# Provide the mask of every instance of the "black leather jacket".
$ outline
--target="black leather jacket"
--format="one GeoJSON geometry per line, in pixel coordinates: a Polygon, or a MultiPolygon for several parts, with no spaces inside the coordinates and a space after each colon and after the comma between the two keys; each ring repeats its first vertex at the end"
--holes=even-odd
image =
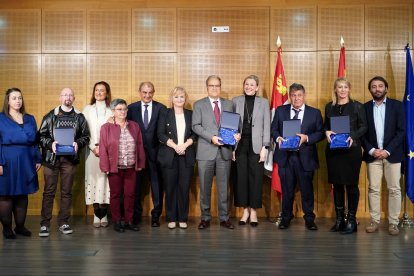
{"type": "MultiPolygon", "coordinates": [[[[44,116],[39,130],[39,143],[41,147],[42,153],[42,157],[43,165],[49,167],[54,167],[56,160],[56,154],[52,150],[52,145],[54,141],[54,128],[56,127],[57,119],[57,115],[59,111],[59,106],[52,110],[44,116]]],[[[79,163],[79,158],[81,149],[88,145],[90,138],[90,134],[86,119],[82,113],[74,108],[75,114],[76,127],[75,130],[75,136],[74,141],[78,144],[78,149],[77,153],[73,156],[69,156],[69,159],[75,164],[79,163]]]]}

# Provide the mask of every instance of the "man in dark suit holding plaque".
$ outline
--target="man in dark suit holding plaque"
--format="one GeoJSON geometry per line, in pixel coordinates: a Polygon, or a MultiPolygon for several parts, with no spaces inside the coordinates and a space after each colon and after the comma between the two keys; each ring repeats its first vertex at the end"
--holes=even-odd
{"type": "Polygon", "coordinates": [[[72,187],[76,171],[76,167],[79,162],[80,150],[89,144],[90,135],[87,123],[83,114],[72,106],[75,99],[73,90],[69,88],[64,88],[61,92],[59,98],[61,105],[50,111],[43,118],[39,131],[39,136],[44,168],[44,179],[45,183],[42,202],[41,219],[39,237],[48,237],[49,233],[50,221],[52,217],[52,212],[55,194],[57,189],[58,179],[60,175],[61,189],[60,187],[61,195],[60,210],[58,216],[59,231],[63,234],[70,234],[73,232],[68,222],[70,215],[72,196],[72,187]],[[66,143],[62,142],[67,139],[71,141],[66,143]],[[64,137],[71,133],[72,137],[64,137]]]}
{"type": "Polygon", "coordinates": [[[405,120],[404,109],[401,102],[387,97],[388,83],[383,77],[377,76],[369,80],[368,87],[373,99],[364,104],[368,126],[368,130],[363,139],[364,154],[363,157],[367,164],[367,169],[369,184],[368,199],[371,218],[371,223],[366,228],[366,233],[373,233],[378,231],[381,214],[381,206],[380,204],[382,179],[385,175],[388,191],[388,212],[389,226],[388,231],[390,235],[398,235],[399,231],[398,226],[401,207],[401,190],[400,186],[401,164],[404,158],[404,152],[405,120]]]}
{"type": "Polygon", "coordinates": [[[201,230],[209,227],[211,218],[211,193],[214,174],[216,177],[216,181],[218,196],[218,206],[220,225],[229,229],[235,229],[229,219],[228,208],[228,186],[232,155],[232,147],[224,145],[218,136],[222,111],[233,112],[233,105],[231,101],[224,99],[220,97],[221,89],[221,80],[219,76],[212,75],[207,78],[206,83],[208,96],[195,102],[194,104],[192,120],[192,130],[199,136],[196,157],[198,164],[200,183],[200,197],[201,219],[198,228],[201,230]]]}
{"type": "Polygon", "coordinates": [[[271,126],[271,137],[277,142],[278,146],[276,147],[273,160],[278,164],[280,177],[282,188],[282,219],[279,225],[279,229],[287,229],[293,216],[292,209],[296,184],[298,184],[301,194],[305,223],[306,228],[310,230],[318,230],[317,226],[314,221],[315,215],[313,211],[314,207],[313,180],[314,172],[319,166],[316,143],[322,140],[324,136],[323,129],[323,122],[321,114],[319,110],[305,104],[305,89],[302,84],[293,83],[289,88],[289,96],[291,104],[279,106],[276,111],[271,126]],[[299,149],[295,150],[281,150],[280,146],[284,138],[283,123],[290,120],[301,120],[300,133],[295,134],[300,138],[299,149]]]}
{"type": "Polygon", "coordinates": [[[135,224],[140,223],[142,214],[141,198],[144,175],[145,171],[148,173],[151,186],[151,191],[153,206],[151,213],[151,227],[159,227],[160,225],[159,219],[161,215],[163,206],[163,188],[160,169],[157,163],[157,155],[159,147],[159,140],[157,136],[157,128],[159,115],[167,108],[162,104],[153,100],[153,97],[155,90],[153,83],[149,82],[142,82],[139,87],[139,93],[141,101],[130,104],[128,107],[127,119],[137,122],[140,126],[143,140],[146,159],[146,169],[137,172],[137,178],[133,220],[135,224]]]}

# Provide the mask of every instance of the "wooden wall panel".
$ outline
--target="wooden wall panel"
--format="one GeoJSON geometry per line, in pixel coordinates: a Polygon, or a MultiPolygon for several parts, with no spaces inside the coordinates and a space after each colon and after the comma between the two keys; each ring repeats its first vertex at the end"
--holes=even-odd
{"type": "Polygon", "coordinates": [[[132,68],[133,82],[132,102],[140,100],[138,93],[140,83],[144,81],[151,81],[154,85],[156,92],[154,98],[158,101],[169,106],[169,92],[177,85],[182,85],[176,82],[176,54],[170,54],[164,53],[162,54],[133,54],[133,64],[132,68]]]}
{"type": "Polygon", "coordinates": [[[111,88],[112,99],[121,98],[129,102],[131,101],[131,54],[92,54],[87,56],[87,69],[88,75],[87,94],[88,100],[90,99],[93,87],[94,84],[99,81],[107,81],[111,88]]]}
{"type": "Polygon", "coordinates": [[[365,50],[403,49],[407,43],[412,43],[412,5],[376,5],[374,6],[367,6],[365,9],[365,50]]]}
{"type": "MultiPolygon", "coordinates": [[[[336,80],[339,60],[339,51],[318,52],[318,81],[319,101],[318,106],[324,113],[324,108],[327,103],[332,100],[332,96],[334,81],[336,80]]],[[[351,89],[352,97],[357,100],[363,102],[365,93],[364,74],[364,51],[346,51],[346,65],[347,69],[346,72],[347,78],[350,82],[352,87],[351,89]]]]}
{"type": "Polygon", "coordinates": [[[42,10],[42,53],[86,53],[86,10],[42,10]]]}
{"type": "Polygon", "coordinates": [[[131,52],[131,10],[115,10],[88,10],[87,17],[87,47],[88,53],[104,53],[131,52]]]}
{"type": "Polygon", "coordinates": [[[77,109],[82,110],[86,103],[86,55],[82,54],[74,54],[70,55],[64,54],[43,54],[42,91],[44,96],[45,96],[42,108],[45,113],[52,109],[60,104],[59,97],[61,90],[66,87],[72,88],[75,94],[75,100],[74,105],[77,109]]]}
{"type": "Polygon", "coordinates": [[[312,7],[294,8],[280,8],[271,10],[270,26],[270,47],[271,51],[277,51],[277,44],[276,46],[277,37],[280,36],[283,50],[288,51],[315,51],[317,46],[317,6],[312,7]]]}
{"type": "Polygon", "coordinates": [[[41,48],[41,9],[8,10],[0,10],[0,53],[39,53],[41,48]]]}
{"type": "Polygon", "coordinates": [[[362,50],[364,46],[364,5],[349,5],[345,6],[322,6],[318,7],[318,50],[325,50],[340,49],[340,39],[343,35],[347,49],[351,50],[362,50]]]}
{"type": "Polygon", "coordinates": [[[8,88],[15,87],[19,88],[22,91],[25,101],[29,101],[25,105],[27,112],[34,115],[38,121],[41,116],[41,103],[42,99],[41,86],[41,58],[39,54],[2,54],[0,57],[0,89],[1,93],[0,102],[0,106],[2,106],[4,98],[4,93],[8,88]]]}
{"type": "Polygon", "coordinates": [[[252,53],[204,54],[179,54],[179,83],[186,87],[190,93],[189,97],[191,103],[203,97],[207,96],[205,81],[209,75],[219,75],[222,80],[222,90],[221,95],[225,98],[230,99],[243,93],[243,81],[245,77],[252,74],[256,74],[259,78],[262,84],[260,94],[269,95],[268,76],[268,57],[267,53],[254,52],[252,53]]]}
{"type": "Polygon", "coordinates": [[[176,52],[176,9],[137,9],[132,11],[132,52],[176,52]]]}
{"type": "Polygon", "coordinates": [[[269,10],[266,8],[224,8],[219,9],[178,9],[178,52],[190,51],[192,52],[221,50],[236,51],[234,50],[259,51],[269,50],[269,10]],[[230,32],[226,33],[212,33],[212,26],[230,26],[230,32]]]}
{"type": "Polygon", "coordinates": [[[388,91],[387,95],[391,97],[402,101],[405,89],[405,62],[406,54],[404,50],[397,51],[365,51],[365,86],[364,88],[366,92],[366,101],[371,99],[371,96],[368,90],[367,85],[369,80],[373,77],[377,75],[383,76],[387,81],[389,85],[388,91]]]}

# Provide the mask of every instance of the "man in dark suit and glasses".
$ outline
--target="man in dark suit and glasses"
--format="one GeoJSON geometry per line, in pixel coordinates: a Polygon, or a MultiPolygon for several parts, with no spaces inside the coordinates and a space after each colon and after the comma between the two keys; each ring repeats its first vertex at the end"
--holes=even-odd
{"type": "Polygon", "coordinates": [[[368,87],[373,99],[364,104],[368,126],[368,130],[363,139],[364,154],[363,157],[367,164],[367,171],[369,183],[368,199],[371,222],[366,228],[366,233],[373,233],[378,231],[381,214],[381,205],[380,207],[382,178],[385,176],[388,190],[388,212],[389,226],[388,231],[390,235],[398,235],[399,231],[398,226],[401,207],[401,190],[400,186],[401,168],[401,163],[404,158],[405,118],[403,104],[399,101],[387,97],[388,83],[383,77],[377,76],[369,80],[368,87]]]}
{"type": "Polygon", "coordinates": [[[302,84],[293,83],[289,89],[289,96],[291,104],[279,106],[276,111],[271,126],[271,137],[279,144],[275,151],[273,160],[278,164],[279,170],[278,169],[282,187],[282,219],[279,225],[279,229],[287,229],[293,216],[292,209],[296,184],[299,184],[299,188],[301,193],[302,203],[306,228],[310,230],[317,230],[317,226],[314,221],[315,215],[313,212],[314,207],[313,180],[314,172],[319,166],[316,143],[323,139],[324,135],[323,130],[323,122],[321,114],[319,110],[305,104],[305,89],[302,84]],[[298,151],[280,151],[280,144],[283,138],[283,122],[292,119],[301,119],[301,133],[297,134],[300,138],[300,146],[298,151]]]}
{"type": "Polygon", "coordinates": [[[142,82],[139,87],[139,91],[138,92],[142,100],[128,105],[128,110],[127,119],[132,120],[138,123],[141,129],[141,130],[146,158],[146,169],[141,171],[137,172],[136,195],[134,207],[134,223],[139,223],[142,215],[141,194],[144,173],[148,172],[151,185],[152,202],[154,207],[151,212],[152,219],[151,222],[152,227],[160,227],[159,217],[161,216],[163,205],[163,188],[160,169],[157,163],[157,154],[159,145],[159,141],[157,135],[157,127],[159,114],[167,108],[162,104],[153,100],[153,96],[155,92],[154,85],[150,82],[142,82]]]}

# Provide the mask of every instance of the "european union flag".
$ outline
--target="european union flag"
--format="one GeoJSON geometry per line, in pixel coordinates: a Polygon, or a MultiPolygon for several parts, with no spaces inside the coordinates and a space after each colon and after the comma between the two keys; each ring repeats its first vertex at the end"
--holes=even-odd
{"type": "Polygon", "coordinates": [[[405,109],[406,121],[406,152],[407,154],[405,176],[407,194],[411,201],[414,202],[414,122],[414,85],[414,81],[413,68],[410,51],[410,49],[407,45],[406,50],[406,82],[405,93],[403,101],[405,109]]]}

